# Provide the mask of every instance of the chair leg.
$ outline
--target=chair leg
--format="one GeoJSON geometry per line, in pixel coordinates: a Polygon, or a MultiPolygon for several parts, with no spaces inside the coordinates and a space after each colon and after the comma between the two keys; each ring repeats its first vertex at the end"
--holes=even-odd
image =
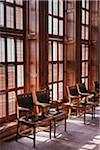
{"type": "Polygon", "coordinates": [[[95,105],[94,107],[94,119],[95,117],[95,105]]]}
{"type": "Polygon", "coordinates": [[[71,117],[71,108],[69,108],[68,117],[69,120],[71,117]]]}
{"type": "Polygon", "coordinates": [[[19,121],[18,119],[17,127],[17,131],[16,138],[16,142],[17,142],[19,134],[18,129],[19,131],[19,121]]]}
{"type": "Polygon", "coordinates": [[[54,119],[54,138],[56,138],[56,121],[54,119]]]}
{"type": "Polygon", "coordinates": [[[84,111],[84,125],[86,122],[86,108],[84,111]]]}
{"type": "Polygon", "coordinates": [[[33,127],[33,137],[34,135],[33,140],[33,147],[35,148],[36,135],[36,127],[33,127]]]}

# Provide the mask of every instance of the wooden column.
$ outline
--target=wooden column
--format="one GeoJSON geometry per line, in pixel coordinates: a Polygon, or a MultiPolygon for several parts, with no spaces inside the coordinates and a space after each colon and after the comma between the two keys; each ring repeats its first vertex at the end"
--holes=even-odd
{"type": "Polygon", "coordinates": [[[39,39],[39,63],[40,61],[39,65],[40,63],[39,68],[39,78],[40,76],[39,80],[40,88],[45,88],[46,86],[46,85],[48,78],[48,43],[47,28],[48,24],[47,17],[47,1],[39,1],[39,36],[40,34],[39,39]]]}

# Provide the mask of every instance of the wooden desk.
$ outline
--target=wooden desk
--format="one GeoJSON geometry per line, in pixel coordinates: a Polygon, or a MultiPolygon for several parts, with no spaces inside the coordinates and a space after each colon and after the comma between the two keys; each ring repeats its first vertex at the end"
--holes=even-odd
{"type": "Polygon", "coordinates": [[[54,123],[53,128],[54,126],[54,138],[56,138],[56,127],[57,121],[64,119],[64,128],[66,133],[66,121],[67,115],[66,117],[66,112],[59,112],[56,114],[57,113],[54,114],[50,113],[50,117],[51,115],[53,119],[52,119],[54,123]]]}

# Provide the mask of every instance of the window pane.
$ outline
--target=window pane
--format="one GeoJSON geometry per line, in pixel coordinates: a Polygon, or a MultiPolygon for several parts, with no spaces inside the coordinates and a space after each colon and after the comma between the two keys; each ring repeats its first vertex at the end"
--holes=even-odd
{"type": "Polygon", "coordinates": [[[60,0],[59,3],[59,16],[62,17],[63,17],[63,0],[60,0]]]}
{"type": "Polygon", "coordinates": [[[18,65],[17,68],[17,87],[21,87],[24,86],[24,69],[23,65],[18,65]]]}
{"type": "Polygon", "coordinates": [[[6,2],[13,3],[15,1],[13,0],[6,0],[6,2]]]}
{"type": "Polygon", "coordinates": [[[15,67],[13,66],[8,66],[8,89],[15,88],[15,67]]]}
{"type": "Polygon", "coordinates": [[[57,61],[57,43],[55,42],[53,42],[53,61],[57,61]]]}
{"type": "Polygon", "coordinates": [[[56,35],[58,34],[58,19],[54,18],[53,19],[53,34],[56,35]]]}
{"type": "Polygon", "coordinates": [[[83,62],[82,65],[82,77],[88,76],[88,62],[83,62]]]}
{"type": "Polygon", "coordinates": [[[89,13],[90,12],[86,11],[86,23],[88,26],[89,22],[89,13]]]}
{"type": "Polygon", "coordinates": [[[88,47],[82,44],[82,60],[88,60],[88,47]]]}
{"type": "Polygon", "coordinates": [[[14,43],[14,39],[7,38],[7,58],[8,62],[14,62],[15,60],[15,50],[14,43]]]}
{"type": "Polygon", "coordinates": [[[59,64],[59,80],[63,80],[63,64],[59,64]]]}
{"type": "Polygon", "coordinates": [[[53,82],[56,81],[57,81],[57,74],[58,76],[57,71],[57,64],[53,64],[53,82]]]}
{"type": "Polygon", "coordinates": [[[0,37],[0,62],[5,62],[5,39],[0,37]]]}
{"type": "Polygon", "coordinates": [[[53,0],[53,15],[59,16],[58,15],[58,0],[53,0]]]}
{"type": "Polygon", "coordinates": [[[86,0],[86,9],[89,9],[89,0],[86,0]]]}
{"type": "Polygon", "coordinates": [[[84,39],[85,35],[84,33],[85,31],[84,32],[85,28],[86,27],[82,26],[82,32],[81,30],[82,34],[82,39],[84,39]]]}
{"type": "Polygon", "coordinates": [[[82,10],[82,23],[85,24],[85,10],[82,10]]]}
{"type": "Polygon", "coordinates": [[[51,14],[52,14],[52,0],[48,0],[48,13],[51,14]]]}
{"type": "Polygon", "coordinates": [[[59,44],[59,61],[63,61],[63,44],[59,44]]]}
{"type": "Polygon", "coordinates": [[[52,49],[51,42],[49,40],[49,44],[48,48],[49,46],[48,51],[48,60],[51,61],[52,61],[52,49]]]}
{"type": "Polygon", "coordinates": [[[58,84],[59,92],[59,100],[63,99],[63,82],[61,82],[58,84]]]}
{"type": "Polygon", "coordinates": [[[18,40],[20,39],[16,40],[17,44],[17,60],[18,62],[22,62],[23,60],[23,40],[18,40]]]}
{"type": "Polygon", "coordinates": [[[82,7],[85,8],[85,0],[82,0],[82,7]]]}
{"type": "Polygon", "coordinates": [[[0,5],[0,26],[4,26],[4,6],[1,2],[0,5]]]}
{"type": "MultiPolygon", "coordinates": [[[[9,28],[14,28],[14,9],[12,7],[6,6],[6,26],[9,28]]],[[[20,17],[19,16],[19,18],[20,18],[20,17]]]]}
{"type": "Polygon", "coordinates": [[[85,31],[86,35],[85,33],[85,39],[88,40],[89,31],[88,27],[85,27],[85,31]]]}
{"type": "Polygon", "coordinates": [[[16,7],[16,28],[19,29],[23,29],[23,13],[22,8],[18,7],[16,7]],[[19,16],[20,16],[20,17],[19,18],[19,16]]]}
{"type": "Polygon", "coordinates": [[[20,89],[22,90],[17,90],[17,95],[24,94],[24,89],[20,89]]]}
{"type": "Polygon", "coordinates": [[[48,66],[48,81],[51,82],[52,82],[52,65],[50,63],[48,66]]]}
{"type": "Polygon", "coordinates": [[[2,93],[0,93],[0,118],[7,116],[6,115],[6,95],[2,93]]]}
{"type": "Polygon", "coordinates": [[[51,34],[52,34],[52,17],[50,16],[48,16],[48,33],[51,34]]]}
{"type": "Polygon", "coordinates": [[[15,109],[16,111],[15,106],[15,92],[13,90],[12,92],[8,92],[8,105],[9,111],[9,115],[15,114],[15,109]]]}
{"type": "Polygon", "coordinates": [[[57,100],[57,84],[53,84],[53,100],[57,100]]]}
{"type": "Polygon", "coordinates": [[[61,20],[59,20],[59,35],[63,36],[63,21],[61,20]]]}
{"type": "Polygon", "coordinates": [[[16,0],[16,4],[21,5],[23,5],[23,0],[16,0]]]}
{"type": "Polygon", "coordinates": [[[5,67],[4,66],[0,66],[0,90],[5,90],[6,86],[6,78],[5,67]]]}

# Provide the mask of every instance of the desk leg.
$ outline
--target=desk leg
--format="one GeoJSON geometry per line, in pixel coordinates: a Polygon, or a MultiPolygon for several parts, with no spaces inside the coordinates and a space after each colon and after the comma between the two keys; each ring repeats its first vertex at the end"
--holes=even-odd
{"type": "Polygon", "coordinates": [[[65,133],[66,131],[66,115],[65,117],[65,133]]]}
{"type": "Polygon", "coordinates": [[[94,117],[94,107],[92,107],[92,121],[94,117]]]}
{"type": "Polygon", "coordinates": [[[51,120],[50,122],[50,140],[51,138],[51,120]]]}
{"type": "Polygon", "coordinates": [[[33,127],[33,137],[34,135],[33,140],[33,147],[35,148],[36,135],[36,127],[33,127]]]}
{"type": "Polygon", "coordinates": [[[54,119],[54,138],[56,138],[56,121],[54,119]]]}
{"type": "Polygon", "coordinates": [[[84,125],[86,121],[86,109],[85,107],[84,114],[84,125]]]}
{"type": "Polygon", "coordinates": [[[19,130],[18,132],[19,128],[19,121],[18,119],[17,126],[17,131],[16,138],[16,142],[17,142],[19,134],[19,130]]]}

